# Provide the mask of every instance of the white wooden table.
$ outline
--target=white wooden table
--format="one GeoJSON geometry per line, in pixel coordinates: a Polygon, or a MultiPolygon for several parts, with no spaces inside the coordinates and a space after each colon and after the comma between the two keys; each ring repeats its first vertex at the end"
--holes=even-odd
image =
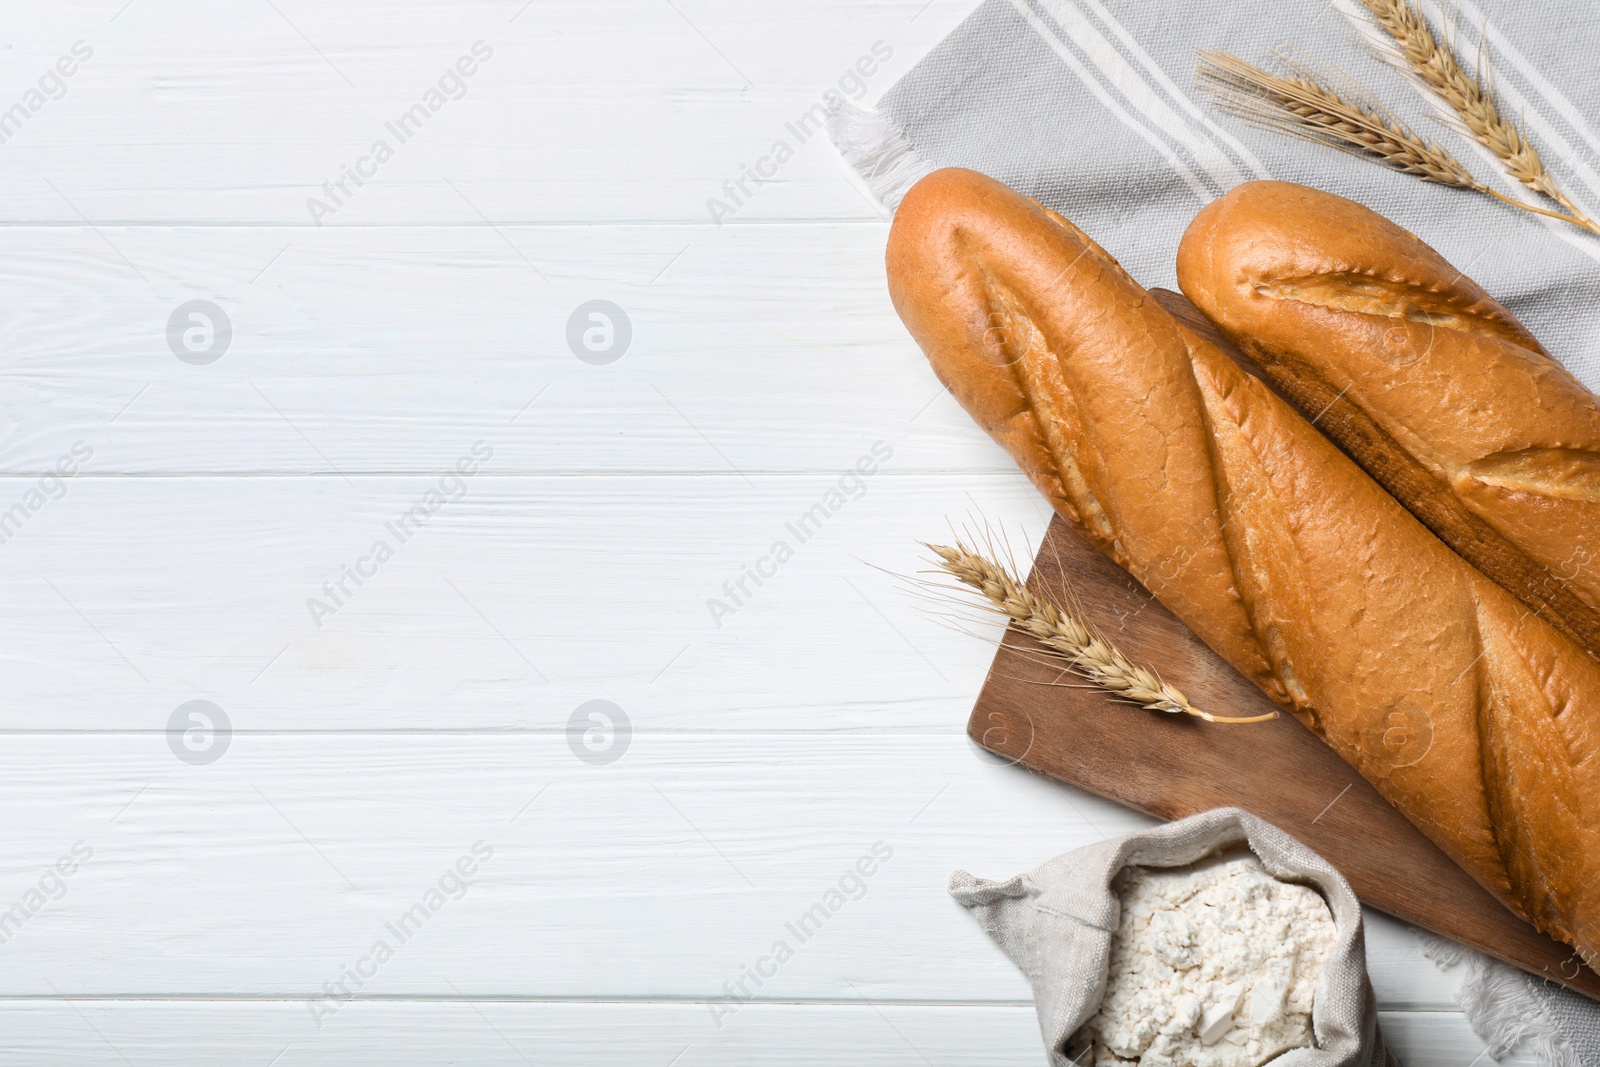
{"type": "MultiPolygon", "coordinates": [[[[893,55],[863,82],[870,101],[959,20],[972,0],[782,3],[723,0],[431,0],[9,3],[0,84],[1,129],[0,514],[0,727],[0,1062],[25,1064],[1036,1064],[1043,1060],[1026,984],[943,889],[952,869],[1005,876],[1143,818],[983,757],[962,730],[992,650],[929,619],[885,572],[917,568],[918,542],[975,512],[1038,539],[1046,515],[1023,479],[940,389],[888,306],[880,261],[887,224],[821,136],[795,146],[718,226],[709,211],[877,41],[893,55]],[[618,359],[568,346],[569,317],[594,299],[623,308],[632,335],[618,359]],[[573,738],[568,724],[589,701],[610,701],[632,727],[573,738]],[[788,526],[821,501],[829,515],[802,541],[788,526]],[[877,472],[830,491],[877,446],[877,472]]],[[[1469,1065],[1482,1051],[1409,930],[1374,915],[1368,947],[1385,1026],[1409,1065],[1469,1065]]]]}

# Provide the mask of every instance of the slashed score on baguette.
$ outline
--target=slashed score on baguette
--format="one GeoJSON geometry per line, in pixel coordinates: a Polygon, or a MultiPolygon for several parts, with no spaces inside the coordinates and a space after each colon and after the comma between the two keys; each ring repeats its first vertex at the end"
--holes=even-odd
{"type": "Polygon", "coordinates": [[[1444,541],[1593,654],[1600,654],[1600,401],[1555,360],[1509,312],[1419,238],[1368,208],[1336,195],[1290,183],[1262,181],[1239,186],[1201,211],[1183,236],[1178,255],[1179,287],[1306,414],[1444,541]]]}

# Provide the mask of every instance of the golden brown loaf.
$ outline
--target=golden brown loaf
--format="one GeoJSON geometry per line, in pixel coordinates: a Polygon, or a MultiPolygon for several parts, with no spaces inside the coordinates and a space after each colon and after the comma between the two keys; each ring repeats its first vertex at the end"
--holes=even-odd
{"type": "Polygon", "coordinates": [[[1252,182],[1207,206],[1190,226],[1179,249],[1178,274],[1184,292],[1256,361],[1293,402],[1447,543],[1587,649],[1600,655],[1600,403],[1502,307],[1417,237],[1360,204],[1313,189],[1281,182],[1252,182]]]}
{"type": "Polygon", "coordinates": [[[1011,453],[1060,513],[1142,582],[1216,651],[1319,735],[1461,865],[1514,910],[1595,958],[1600,929],[1600,665],[1450,550],[1261,381],[1156,304],[1101,248],[1061,217],[974,172],[944,169],[923,179],[904,199],[891,231],[887,256],[892,301],[943,382],[984,428],[1011,453]]]}

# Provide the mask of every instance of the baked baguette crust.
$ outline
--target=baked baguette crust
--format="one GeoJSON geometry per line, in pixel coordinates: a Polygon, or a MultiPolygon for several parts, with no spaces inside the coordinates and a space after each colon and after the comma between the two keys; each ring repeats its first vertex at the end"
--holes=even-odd
{"type": "Polygon", "coordinates": [[[1600,654],[1600,401],[1554,360],[1508,312],[1417,237],[1360,204],[1304,186],[1266,181],[1244,184],[1200,212],[1180,243],[1178,274],[1181,289],[1329,436],[1460,554],[1594,654],[1600,654]]]}
{"type": "Polygon", "coordinates": [[[1594,960],[1600,932],[1600,665],[1445,546],[1265,384],[1164,310],[1099,247],[1065,220],[992,180],[969,171],[943,170],[924,178],[901,203],[886,252],[890,291],[898,312],[951,392],[1089,539],[1139,579],[1210,646],[1315,732],[1482,884],[1517,912],[1594,960]]]}

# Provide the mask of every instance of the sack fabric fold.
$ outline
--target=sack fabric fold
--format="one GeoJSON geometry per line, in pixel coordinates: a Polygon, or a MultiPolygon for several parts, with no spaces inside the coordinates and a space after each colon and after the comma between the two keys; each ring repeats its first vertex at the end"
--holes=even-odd
{"type": "Polygon", "coordinates": [[[1185,866],[1233,845],[1245,844],[1272,877],[1313,887],[1329,905],[1337,939],[1318,979],[1312,1013],[1315,1046],[1289,1051],[1271,1061],[1274,1067],[1380,1067],[1397,1062],[1386,1052],[1366,967],[1361,906],[1347,882],[1329,863],[1283,831],[1239,809],[1222,808],[1063,854],[1031,872],[1002,881],[987,881],[958,870],[950,881],[950,894],[969,911],[1032,983],[1038,1017],[1052,1067],[1074,1067],[1067,1048],[1069,1040],[1094,1014],[1104,997],[1112,940],[1120,919],[1120,906],[1112,884],[1125,866],[1172,867],[1185,866]]]}

